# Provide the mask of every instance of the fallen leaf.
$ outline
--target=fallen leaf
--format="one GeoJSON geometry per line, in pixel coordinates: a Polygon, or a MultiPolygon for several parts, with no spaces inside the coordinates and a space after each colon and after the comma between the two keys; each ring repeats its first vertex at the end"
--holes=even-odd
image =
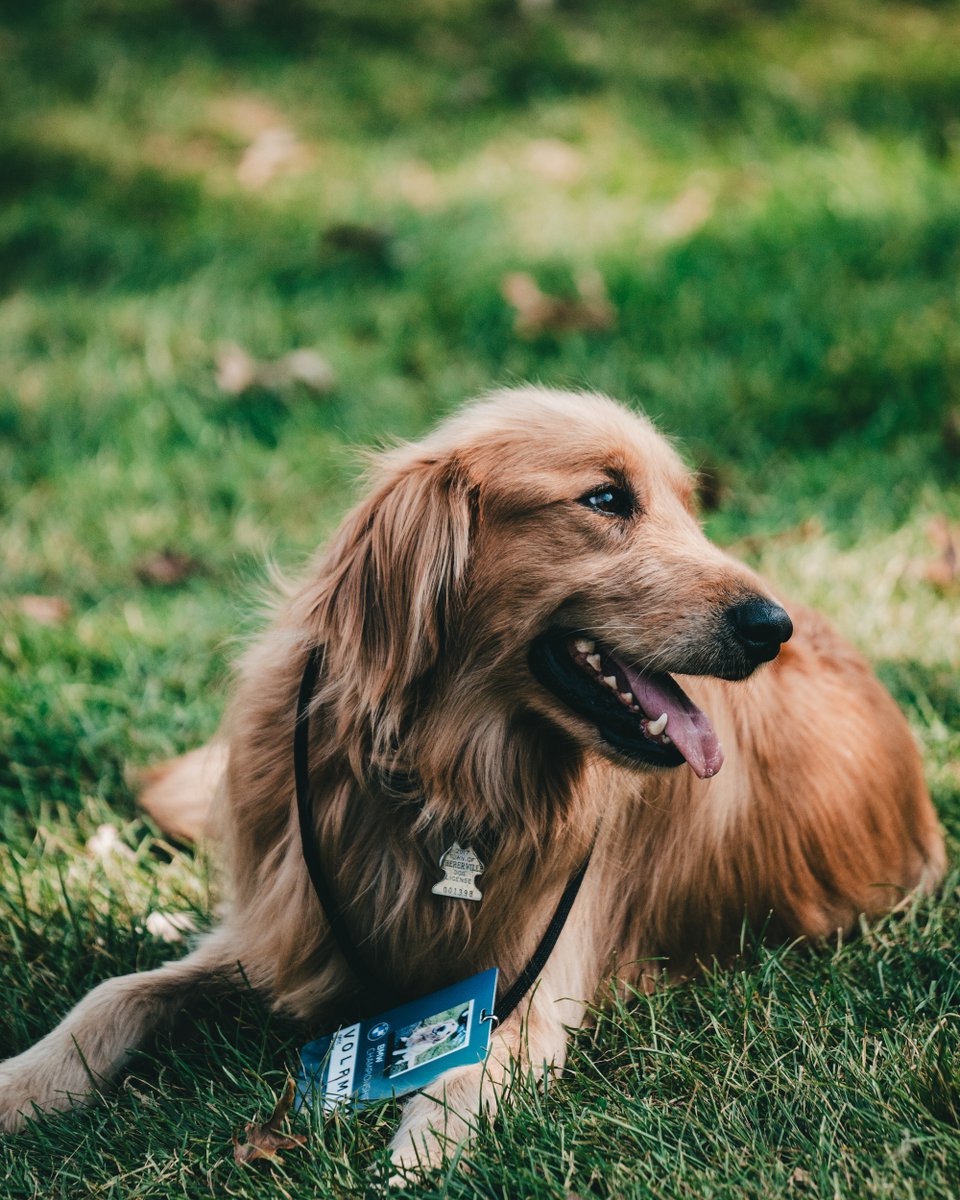
{"type": "Polygon", "coordinates": [[[149,134],[141,144],[141,152],[146,161],[162,170],[181,172],[207,173],[222,165],[224,161],[222,147],[214,137],[198,135],[182,141],[166,133],[149,134]]]}
{"type": "Polygon", "coordinates": [[[389,262],[391,238],[388,232],[378,226],[347,222],[343,222],[328,227],[324,232],[322,238],[323,246],[328,250],[343,254],[348,254],[363,258],[376,265],[385,265],[389,262]]]}
{"type": "Polygon", "coordinates": [[[207,123],[217,130],[234,139],[249,142],[268,129],[284,125],[286,119],[284,113],[267,98],[255,93],[246,92],[219,95],[205,107],[207,123]]]}
{"type": "Polygon", "coordinates": [[[197,928],[196,922],[190,913],[165,913],[158,911],[152,911],[145,920],[145,927],[150,934],[169,944],[174,944],[182,941],[186,933],[195,932],[197,928]]]}
{"type": "Polygon", "coordinates": [[[239,395],[253,387],[257,380],[258,363],[246,350],[234,343],[225,343],[216,350],[216,382],[220,390],[230,395],[239,395]]]}
{"type": "Polygon", "coordinates": [[[28,594],[17,597],[16,606],[22,615],[40,624],[47,626],[56,626],[61,624],[70,617],[72,610],[69,602],[59,596],[45,595],[34,595],[28,594]]]}
{"type": "Polygon", "coordinates": [[[515,272],[504,276],[501,282],[501,294],[515,309],[514,329],[522,337],[534,337],[544,332],[563,333],[607,330],[615,323],[616,313],[608,298],[602,277],[596,270],[580,273],[576,280],[577,297],[556,297],[543,292],[533,277],[525,272],[515,272]]]}
{"type": "Polygon", "coordinates": [[[203,565],[200,560],[178,551],[167,549],[140,559],[136,565],[135,570],[138,579],[143,583],[162,586],[174,586],[201,572],[203,565]]]}
{"type": "Polygon", "coordinates": [[[272,391],[280,391],[299,383],[320,395],[333,390],[337,382],[336,373],[327,359],[316,350],[303,348],[291,351],[275,360],[258,361],[243,348],[233,343],[220,345],[216,352],[216,381],[219,388],[228,395],[239,396],[254,387],[259,387],[272,391]]]}
{"type": "Polygon", "coordinates": [[[951,457],[960,459],[960,407],[954,406],[947,411],[944,417],[941,428],[941,434],[944,447],[951,457]]]}
{"type": "Polygon", "coordinates": [[[701,464],[696,473],[697,494],[703,511],[710,513],[718,510],[729,491],[724,472],[716,463],[708,461],[701,464]]]}
{"type": "Polygon", "coordinates": [[[284,126],[276,126],[265,129],[257,135],[245,151],[237,168],[237,181],[252,190],[261,190],[279,173],[289,173],[304,170],[308,164],[308,154],[292,130],[284,126]]]}
{"type": "Polygon", "coordinates": [[[922,569],[922,577],[936,587],[945,590],[957,584],[960,579],[960,532],[951,526],[946,517],[942,514],[933,519],[928,526],[928,535],[939,551],[938,557],[926,563],[922,569]]]}
{"type": "Polygon", "coordinates": [[[559,139],[547,138],[533,140],[527,144],[524,153],[524,158],[527,168],[547,181],[562,184],[572,184],[581,177],[583,170],[583,159],[579,151],[570,144],[559,139]]]}
{"type": "Polygon", "coordinates": [[[678,240],[689,236],[702,226],[712,215],[714,207],[714,198],[708,190],[701,185],[693,185],[676,198],[661,214],[656,224],[656,229],[660,236],[669,240],[678,240]]]}
{"type": "Polygon", "coordinates": [[[273,373],[277,386],[283,386],[288,383],[300,383],[318,393],[324,393],[332,390],[336,383],[336,377],[330,362],[316,351],[308,349],[298,349],[290,352],[273,364],[273,373]]]}
{"type": "Polygon", "coordinates": [[[729,551],[738,556],[757,554],[768,547],[802,544],[816,539],[824,535],[824,527],[821,519],[815,516],[808,518],[796,525],[767,534],[749,535],[737,540],[728,547],[729,551]]]}
{"type": "Polygon", "coordinates": [[[241,1143],[235,1134],[233,1140],[235,1161],[241,1165],[261,1159],[273,1161],[282,1161],[278,1151],[297,1147],[306,1143],[307,1137],[302,1134],[285,1134],[281,1132],[282,1125],[293,1103],[295,1092],[294,1080],[288,1077],[285,1087],[269,1119],[264,1123],[246,1123],[244,1131],[245,1142],[241,1143]]]}
{"type": "Polygon", "coordinates": [[[402,164],[397,168],[391,181],[393,186],[400,197],[419,210],[426,210],[436,207],[442,199],[442,194],[435,171],[428,163],[420,160],[414,160],[402,164]]]}
{"type": "Polygon", "coordinates": [[[803,1188],[812,1187],[813,1181],[810,1172],[802,1168],[798,1167],[792,1171],[789,1182],[793,1185],[803,1188]]]}

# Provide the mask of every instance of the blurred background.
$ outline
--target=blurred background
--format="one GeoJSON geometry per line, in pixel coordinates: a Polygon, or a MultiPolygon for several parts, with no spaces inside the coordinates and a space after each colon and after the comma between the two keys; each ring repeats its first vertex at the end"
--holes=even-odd
{"type": "MultiPolygon", "coordinates": [[[[355,445],[417,433],[465,398],[494,384],[523,380],[604,389],[650,412],[703,474],[703,506],[711,534],[768,571],[787,593],[823,605],[879,666],[901,698],[949,721],[957,716],[960,423],[960,10],[955,4],[794,0],[556,0],[274,0],[39,0],[8,15],[0,33],[0,513],[4,631],[0,645],[0,782],[9,821],[54,801],[75,812],[82,796],[125,800],[124,767],[182,748],[215,728],[231,637],[258,625],[254,599],[268,555],[291,568],[330,530],[355,492],[355,445]]],[[[957,789],[944,749],[941,786],[957,789]]]]}
{"type": "Polygon", "coordinates": [[[824,605],[908,700],[921,691],[931,713],[957,717],[960,433],[960,10],[955,4],[795,0],[556,0],[134,0],[39,0],[8,15],[0,31],[0,521],[5,632],[0,643],[0,785],[10,814],[36,815],[38,803],[127,796],[123,767],[180,749],[215,728],[231,637],[257,626],[256,597],[267,556],[294,568],[336,522],[355,492],[354,445],[416,434],[467,397],[495,384],[524,380],[603,389],[650,412],[701,472],[709,532],[769,572],[789,594],[824,605]]]}
{"type": "MultiPolygon", "coordinates": [[[[0,912],[4,994],[24,998],[5,1013],[0,1051],[24,1046],[95,979],[168,954],[142,922],[150,907],[210,911],[203,864],[162,844],[133,807],[132,771],[210,736],[221,713],[227,666],[241,638],[259,626],[267,559],[293,570],[329,531],[357,492],[354,446],[414,435],[478,390],[520,380],[603,389],[651,413],[701,475],[708,532],[765,572],[784,596],[818,604],[868,656],[905,709],[924,751],[929,781],[951,835],[960,827],[960,290],[960,8],[956,3],[841,0],[30,0],[0,16],[0,912]]],[[[29,1192],[53,1159],[11,1160],[29,1192]]],[[[113,1134],[121,1158],[141,1133],[119,1124],[113,1134]]],[[[73,1161],[67,1136],[55,1161],[73,1161]]]]}

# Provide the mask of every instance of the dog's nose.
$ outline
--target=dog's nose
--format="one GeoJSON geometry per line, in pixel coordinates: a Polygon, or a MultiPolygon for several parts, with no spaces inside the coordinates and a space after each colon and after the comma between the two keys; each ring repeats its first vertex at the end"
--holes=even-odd
{"type": "Polygon", "coordinates": [[[735,605],[728,609],[726,615],[738,639],[749,654],[758,663],[770,661],[777,655],[782,644],[790,638],[793,632],[793,624],[787,612],[779,605],[765,599],[756,598],[735,605]]]}

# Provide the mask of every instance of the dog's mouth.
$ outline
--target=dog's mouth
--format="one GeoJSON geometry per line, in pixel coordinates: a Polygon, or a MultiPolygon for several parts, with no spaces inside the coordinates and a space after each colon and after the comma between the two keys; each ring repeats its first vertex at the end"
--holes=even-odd
{"type": "Polygon", "coordinates": [[[715,775],[723,763],[723,752],[707,715],[695,705],[669,674],[641,672],[623,661],[596,639],[581,635],[550,633],[540,636],[531,646],[530,663],[534,676],[572,711],[591,722],[605,742],[620,754],[649,766],[672,767],[686,762],[701,779],[715,775]]]}

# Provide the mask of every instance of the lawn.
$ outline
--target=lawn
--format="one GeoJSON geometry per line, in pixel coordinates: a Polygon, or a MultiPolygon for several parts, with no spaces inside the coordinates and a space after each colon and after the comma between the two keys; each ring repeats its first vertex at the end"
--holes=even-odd
{"type": "MultiPolygon", "coordinates": [[[[326,536],[356,493],[355,446],[417,434],[476,391],[520,379],[604,389],[651,413],[703,475],[708,531],[763,571],[784,595],[819,605],[867,655],[908,715],[955,858],[960,829],[960,13],[956,3],[769,0],[559,0],[556,6],[501,0],[37,0],[0,19],[0,977],[0,1057],[27,1047],[96,981],[181,953],[146,928],[149,913],[189,913],[201,927],[216,909],[215,873],[204,857],[167,843],[133,804],[135,769],[199,743],[216,729],[235,648],[259,624],[271,560],[292,569],[326,536]],[[508,301],[519,276],[567,304],[532,326],[508,301]],[[279,359],[311,350],[312,381],[279,359]]],[[[570,1071],[546,1090],[518,1080],[514,1102],[456,1168],[409,1194],[463,1197],[946,1197],[960,1194],[960,879],[951,873],[939,894],[839,945],[746,950],[740,967],[625,1006],[576,1039],[570,1071]]],[[[396,1106],[315,1124],[307,1147],[266,1168],[234,1165],[231,1135],[270,1106],[305,1036],[248,995],[231,1008],[195,1011],[145,1049],[109,1100],[1,1141],[0,1194],[11,1197],[358,1197],[378,1189],[396,1106]]]]}

